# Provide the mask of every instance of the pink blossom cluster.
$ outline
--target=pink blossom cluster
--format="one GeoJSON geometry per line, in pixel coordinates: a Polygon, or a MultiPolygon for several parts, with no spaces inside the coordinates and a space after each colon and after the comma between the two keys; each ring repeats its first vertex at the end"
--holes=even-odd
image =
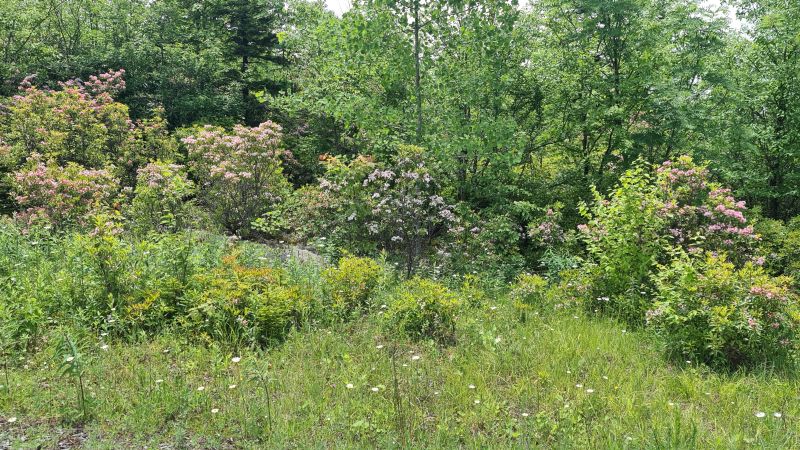
{"type": "Polygon", "coordinates": [[[119,191],[119,181],[106,169],[86,169],[76,164],[70,164],[65,167],[45,164],[39,154],[33,154],[29,160],[27,169],[14,172],[12,180],[15,200],[21,209],[14,216],[26,225],[43,222],[58,227],[73,225],[86,225],[89,217],[92,213],[111,206],[111,202],[119,191]]]}
{"type": "Polygon", "coordinates": [[[282,173],[283,158],[290,158],[292,153],[281,148],[281,127],[270,120],[255,127],[236,125],[230,133],[218,127],[206,125],[197,134],[185,137],[182,141],[187,147],[190,161],[189,167],[202,183],[201,189],[206,205],[216,212],[224,224],[232,231],[240,231],[248,229],[251,222],[261,215],[269,205],[281,200],[281,191],[287,183],[282,173]]]}
{"type": "Polygon", "coordinates": [[[737,249],[743,257],[749,255],[751,242],[758,239],[752,226],[746,225],[747,221],[744,213],[746,209],[745,201],[736,201],[729,189],[721,187],[709,181],[709,172],[705,167],[696,165],[689,156],[683,156],[674,161],[667,161],[659,167],[657,181],[664,199],[660,214],[667,223],[667,235],[673,238],[674,242],[696,252],[698,246],[709,249],[714,248],[737,249]]]}

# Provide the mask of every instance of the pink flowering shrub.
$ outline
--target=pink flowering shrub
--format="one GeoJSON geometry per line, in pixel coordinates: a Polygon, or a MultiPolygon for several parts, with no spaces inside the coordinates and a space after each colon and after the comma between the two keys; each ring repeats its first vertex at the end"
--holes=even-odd
{"type": "Polygon", "coordinates": [[[13,197],[19,207],[14,217],[25,225],[44,224],[59,228],[89,225],[90,216],[94,213],[115,206],[114,202],[120,190],[119,183],[110,169],[87,169],[75,163],[70,163],[65,166],[59,166],[52,163],[45,163],[40,155],[34,153],[28,160],[26,167],[13,173],[11,179],[13,197]]]}
{"type": "Polygon", "coordinates": [[[114,102],[110,94],[125,86],[121,79],[123,71],[102,75],[110,78],[82,84],[75,80],[61,84],[61,90],[50,90],[37,88],[32,83],[33,77],[26,78],[20,86],[20,92],[9,100],[7,113],[0,118],[0,133],[9,149],[5,162],[13,170],[30,155],[36,152],[63,165],[72,162],[88,167],[100,167],[111,161],[125,142],[132,126],[126,105],[114,102]]]}
{"type": "Polygon", "coordinates": [[[734,367],[769,362],[791,361],[797,349],[797,335],[800,318],[797,296],[791,291],[791,279],[787,277],[772,278],[760,267],[748,262],[738,269],[723,253],[716,255],[709,252],[697,258],[684,254],[655,275],[656,301],[646,313],[647,324],[655,329],[663,338],[672,355],[679,358],[699,361],[715,366],[734,367]]]}
{"type": "Polygon", "coordinates": [[[268,121],[252,128],[238,125],[230,132],[211,126],[206,126],[193,135],[185,137],[182,141],[188,149],[190,170],[199,182],[199,197],[203,205],[208,208],[215,220],[230,232],[246,236],[252,234],[252,223],[282,201],[291,188],[282,171],[282,159],[288,152],[280,147],[282,131],[278,125],[268,121]]]}
{"type": "Polygon", "coordinates": [[[186,227],[191,220],[190,204],[186,202],[195,193],[195,185],[188,177],[184,166],[160,161],[156,161],[146,165],[138,170],[135,194],[131,204],[129,213],[134,228],[140,231],[177,231],[186,227]]]}
{"type": "Polygon", "coordinates": [[[707,251],[719,252],[725,251],[732,256],[731,261],[739,267],[750,261],[758,264],[762,261],[755,256],[758,238],[744,216],[745,204],[733,197],[729,190],[709,180],[708,169],[694,163],[690,157],[684,155],[674,162],[667,161],[657,169],[655,178],[648,167],[641,165],[627,172],[621,179],[616,189],[606,198],[595,192],[595,202],[591,207],[583,206],[582,213],[589,221],[578,227],[590,257],[585,269],[595,274],[594,291],[590,298],[591,307],[609,310],[631,322],[640,322],[649,303],[648,296],[652,288],[651,278],[658,264],[667,264],[674,255],[682,253],[701,254],[707,251]]]}
{"type": "Polygon", "coordinates": [[[327,169],[324,177],[320,179],[319,190],[303,192],[307,196],[313,193],[310,204],[318,208],[308,214],[318,225],[316,233],[327,242],[343,251],[358,254],[365,254],[378,249],[387,251],[404,259],[406,274],[412,273],[434,237],[446,231],[447,225],[455,219],[452,209],[439,194],[440,189],[424,159],[424,151],[418,147],[401,146],[393,163],[387,165],[376,163],[370,157],[360,156],[347,163],[335,157],[325,156],[323,162],[327,169]]]}
{"type": "Polygon", "coordinates": [[[412,274],[418,260],[433,237],[446,229],[448,224],[456,220],[453,210],[439,194],[440,189],[431,172],[425,163],[423,150],[417,147],[402,146],[393,165],[388,168],[377,168],[363,181],[363,185],[367,190],[370,209],[366,224],[368,232],[379,239],[381,247],[404,256],[407,276],[412,274]]]}
{"type": "Polygon", "coordinates": [[[691,253],[706,250],[725,250],[730,252],[736,263],[742,264],[752,258],[758,237],[744,215],[746,208],[744,201],[737,201],[732,195],[730,190],[710,181],[707,168],[695,164],[689,156],[683,156],[674,161],[666,161],[658,168],[657,183],[664,204],[658,214],[664,218],[670,241],[691,253]]]}

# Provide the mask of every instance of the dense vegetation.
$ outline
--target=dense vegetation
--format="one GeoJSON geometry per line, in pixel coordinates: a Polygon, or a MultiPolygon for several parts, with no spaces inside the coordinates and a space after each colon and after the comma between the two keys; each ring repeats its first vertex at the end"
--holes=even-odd
{"type": "Polygon", "coordinates": [[[0,0],[0,359],[0,447],[346,447],[800,447],[800,408],[795,404],[800,364],[800,3],[787,0],[731,0],[738,21],[691,0],[580,0],[484,1],[366,0],[337,18],[321,2],[257,0],[66,0],[0,0]]]}

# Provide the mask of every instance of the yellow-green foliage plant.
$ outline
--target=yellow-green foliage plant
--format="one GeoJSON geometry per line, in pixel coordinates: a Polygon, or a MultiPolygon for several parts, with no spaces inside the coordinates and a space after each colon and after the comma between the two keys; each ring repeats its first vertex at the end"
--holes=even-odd
{"type": "Polygon", "coordinates": [[[372,309],[375,295],[386,274],[384,268],[377,262],[370,258],[351,256],[345,256],[339,260],[337,266],[328,268],[321,274],[330,306],[335,312],[347,316],[363,312],[372,309]]]}
{"type": "Polygon", "coordinates": [[[716,367],[735,367],[790,362],[796,355],[800,322],[797,297],[791,288],[792,280],[788,277],[772,277],[761,267],[749,262],[739,269],[723,254],[708,253],[694,257],[683,255],[661,270],[655,278],[657,297],[653,306],[647,313],[647,323],[656,330],[674,356],[701,361],[716,367]]]}
{"type": "Polygon", "coordinates": [[[310,305],[310,300],[299,288],[288,283],[285,272],[281,269],[260,267],[247,267],[240,264],[237,252],[224,256],[221,266],[193,277],[193,287],[187,294],[188,312],[180,321],[191,333],[207,341],[220,341],[234,345],[266,345],[283,340],[291,329],[300,325],[310,305]]]}
{"type": "Polygon", "coordinates": [[[455,327],[457,314],[463,303],[455,293],[442,284],[432,280],[415,277],[402,283],[394,292],[393,299],[388,308],[385,323],[390,330],[400,333],[414,340],[431,339],[441,343],[451,343],[455,341],[455,327]]]}

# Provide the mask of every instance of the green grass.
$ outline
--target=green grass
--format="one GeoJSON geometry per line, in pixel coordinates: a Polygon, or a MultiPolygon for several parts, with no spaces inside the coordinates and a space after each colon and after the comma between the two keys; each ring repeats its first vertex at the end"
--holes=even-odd
{"type": "Polygon", "coordinates": [[[202,347],[169,335],[135,344],[110,343],[104,351],[99,336],[82,339],[87,368],[86,385],[93,419],[82,425],[72,423],[77,392],[73,381],[57,375],[58,361],[47,348],[15,361],[9,373],[10,389],[0,389],[0,448],[54,448],[60,443],[80,443],[85,448],[330,448],[477,448],[796,448],[800,446],[800,382],[783,375],[762,372],[719,374],[692,364],[670,365],[647,333],[625,332],[619,324],[601,318],[566,315],[520,323],[504,300],[497,300],[495,310],[489,305],[465,310],[459,318],[458,342],[450,347],[389,340],[376,315],[345,324],[293,332],[284,344],[262,352],[236,355],[221,349],[202,347]]]}

